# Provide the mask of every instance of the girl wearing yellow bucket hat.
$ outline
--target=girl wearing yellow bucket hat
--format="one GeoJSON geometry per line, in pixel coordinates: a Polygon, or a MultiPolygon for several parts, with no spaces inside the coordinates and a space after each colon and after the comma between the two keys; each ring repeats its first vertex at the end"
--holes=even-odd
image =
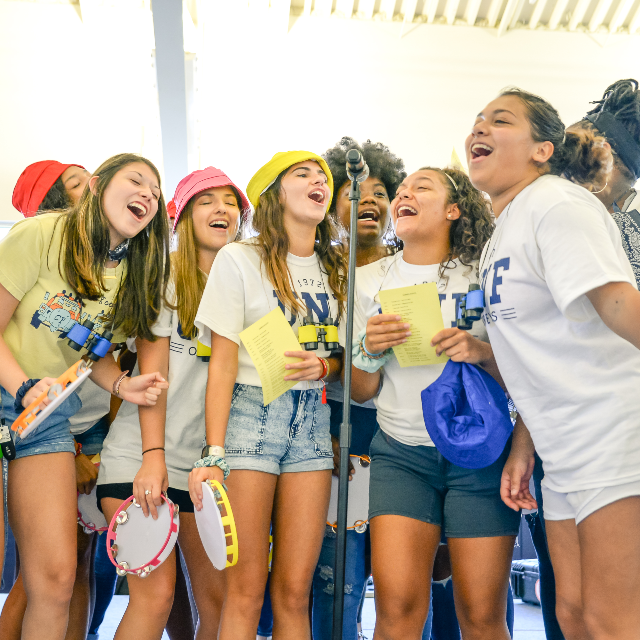
{"type": "Polygon", "coordinates": [[[238,334],[279,306],[295,332],[309,315],[315,323],[336,324],[346,300],[347,261],[332,218],[327,214],[334,185],[328,166],[320,156],[306,151],[280,152],[254,175],[246,190],[255,210],[253,225],[258,234],[255,238],[225,246],[217,256],[195,320],[201,342],[212,345],[205,416],[207,449],[189,478],[190,494],[198,511],[202,506],[202,480],[223,478],[222,466],[232,469],[227,481],[241,549],[237,565],[226,569],[227,591],[220,629],[220,639],[255,637],[267,581],[270,522],[274,528],[274,560],[271,577],[271,595],[274,617],[273,634],[310,638],[308,606],[312,578],[322,543],[329,499],[333,458],[329,429],[329,407],[322,401],[324,383],[339,379],[342,358],[334,356],[326,343],[318,343],[318,350],[285,352],[302,360],[288,365],[285,379],[297,382],[294,387],[265,406],[259,375],[238,334]]]}

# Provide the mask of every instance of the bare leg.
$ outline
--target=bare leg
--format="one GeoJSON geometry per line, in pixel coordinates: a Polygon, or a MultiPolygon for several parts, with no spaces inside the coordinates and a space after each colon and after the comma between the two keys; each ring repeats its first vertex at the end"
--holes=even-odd
{"type": "MultiPolygon", "coordinates": [[[[115,635],[115,640],[160,640],[172,607],[176,571],[175,548],[167,559],[146,577],[142,578],[131,575],[127,576],[130,596],[129,603],[115,635]]],[[[122,501],[111,498],[103,498],[102,503],[103,511],[109,523],[122,501]]]]}
{"type": "Polygon", "coordinates": [[[557,521],[549,520],[545,522],[548,546],[556,581],[556,616],[566,640],[581,640],[588,639],[589,635],[584,621],[581,582],[582,568],[578,532],[574,519],[557,521]]]}
{"type": "Polygon", "coordinates": [[[421,640],[429,609],[432,573],[435,555],[440,541],[440,527],[407,517],[394,515],[381,515],[371,519],[372,570],[375,586],[376,622],[374,640],[421,640]]]}
{"type": "Polygon", "coordinates": [[[85,640],[90,620],[90,580],[91,552],[93,548],[93,538],[96,534],[86,535],[82,528],[77,526],[77,543],[78,547],[77,558],[76,578],[71,599],[69,621],[65,640],[85,640]]]}
{"type": "Polygon", "coordinates": [[[456,612],[464,640],[511,640],[506,622],[506,605],[510,572],[515,536],[501,536],[478,538],[449,538],[448,543],[451,561],[456,612]]]}
{"type": "Polygon", "coordinates": [[[585,624],[593,640],[638,640],[640,636],[640,544],[638,533],[640,529],[640,497],[635,496],[619,500],[600,509],[583,520],[577,527],[580,545],[582,568],[582,588],[585,624]]]}
{"type": "Polygon", "coordinates": [[[311,638],[309,603],[313,574],[318,561],[325,530],[331,484],[331,470],[281,474],[277,482],[273,514],[274,548],[270,590],[274,619],[273,638],[277,640],[299,640],[311,638]]]}
{"type": "Polygon", "coordinates": [[[263,602],[268,571],[269,533],[277,476],[263,472],[244,470],[234,470],[227,479],[228,493],[230,499],[241,547],[237,564],[225,570],[227,585],[227,592],[223,608],[219,640],[255,640],[261,610],[263,602]]]}
{"type": "Polygon", "coordinates": [[[199,619],[196,640],[208,640],[217,638],[225,590],[225,572],[216,570],[211,563],[205,551],[200,538],[193,513],[180,513],[180,523],[179,544],[184,556],[188,569],[194,597],[198,611],[199,619]]]}
{"type": "MultiPolygon", "coordinates": [[[[180,558],[180,549],[176,547],[175,559],[176,561],[176,578],[173,602],[167,623],[165,627],[170,640],[193,640],[195,633],[191,604],[188,591],[187,578],[184,574],[180,558]]],[[[183,520],[182,514],[180,514],[180,527],[179,540],[182,535],[183,520]]]]}
{"type": "Polygon", "coordinates": [[[10,521],[20,552],[22,578],[28,602],[23,621],[22,640],[41,640],[44,636],[49,640],[63,639],[67,628],[70,601],[75,580],[76,560],[77,499],[74,458],[72,453],[52,453],[23,458],[12,461],[9,466],[8,507],[10,521]]]}

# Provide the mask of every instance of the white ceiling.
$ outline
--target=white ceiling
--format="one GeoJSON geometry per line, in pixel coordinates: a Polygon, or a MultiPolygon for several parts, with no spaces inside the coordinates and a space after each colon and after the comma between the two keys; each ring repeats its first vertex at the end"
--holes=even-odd
{"type": "MultiPolygon", "coordinates": [[[[392,21],[407,24],[429,23],[472,26],[497,30],[498,35],[512,29],[538,29],[558,31],[579,31],[591,33],[633,35],[640,31],[640,0],[221,0],[260,11],[270,8],[283,12],[288,11],[292,21],[300,16],[331,17],[356,20],[392,21]]],[[[149,5],[152,0],[93,0],[97,5],[149,5]]],[[[86,4],[87,0],[15,0],[20,2],[80,5],[86,4]]],[[[196,16],[199,5],[220,0],[183,0],[192,16],[196,16]]]]}

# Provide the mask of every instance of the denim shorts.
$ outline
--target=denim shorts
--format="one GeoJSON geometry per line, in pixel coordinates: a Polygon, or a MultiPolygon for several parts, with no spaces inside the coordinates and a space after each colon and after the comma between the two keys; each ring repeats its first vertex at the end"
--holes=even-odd
{"type": "Polygon", "coordinates": [[[369,519],[382,515],[399,515],[440,526],[448,538],[464,538],[514,536],[518,534],[521,514],[509,508],[501,501],[500,486],[502,471],[510,450],[509,441],[499,459],[490,466],[480,469],[465,469],[446,460],[434,446],[409,446],[399,442],[380,429],[373,439],[371,447],[369,519]]]}
{"type": "Polygon", "coordinates": [[[109,431],[109,426],[108,415],[105,415],[87,430],[74,436],[76,441],[82,445],[82,453],[90,457],[95,455],[101,453],[104,441],[109,431]]]}
{"type": "Polygon", "coordinates": [[[261,387],[243,384],[235,384],[233,393],[225,443],[225,456],[230,468],[260,471],[277,475],[283,473],[333,469],[333,455],[329,429],[330,408],[321,402],[321,389],[289,390],[266,406],[263,405],[263,392],[261,387]]]}
{"type": "MultiPolygon", "coordinates": [[[[12,432],[16,451],[16,458],[22,458],[30,456],[50,453],[67,452],[75,453],[75,449],[70,430],[69,418],[82,408],[82,402],[74,391],[61,405],[30,433],[23,440],[16,432],[12,432]]],[[[15,412],[14,407],[15,398],[8,393],[4,388],[0,387],[3,412],[7,425],[11,426],[20,414],[15,412]]]]}

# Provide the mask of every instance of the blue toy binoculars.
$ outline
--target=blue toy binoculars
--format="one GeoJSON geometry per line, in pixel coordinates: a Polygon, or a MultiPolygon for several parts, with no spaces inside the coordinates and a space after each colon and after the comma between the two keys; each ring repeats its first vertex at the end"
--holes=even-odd
{"type": "Polygon", "coordinates": [[[88,358],[94,362],[105,356],[111,346],[110,341],[114,334],[105,328],[100,336],[96,333],[89,339],[94,327],[94,323],[90,319],[86,319],[82,324],[76,322],[67,335],[68,343],[73,350],[80,351],[85,345],[89,352],[88,358]]]}
{"type": "Polygon", "coordinates": [[[478,284],[470,284],[468,292],[461,299],[459,305],[457,321],[457,328],[464,330],[470,330],[474,322],[481,319],[484,308],[484,292],[478,284]]]}

